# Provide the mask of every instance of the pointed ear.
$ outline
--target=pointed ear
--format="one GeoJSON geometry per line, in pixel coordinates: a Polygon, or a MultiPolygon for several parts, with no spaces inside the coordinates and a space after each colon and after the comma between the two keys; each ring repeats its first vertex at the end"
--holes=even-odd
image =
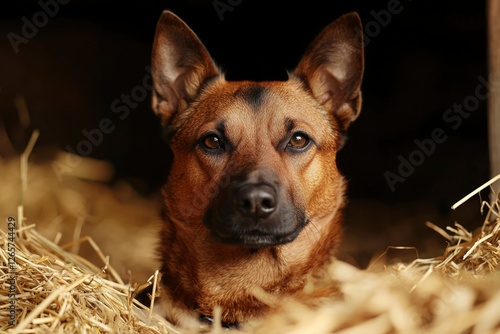
{"type": "Polygon", "coordinates": [[[316,99],[330,114],[338,122],[341,131],[345,131],[351,122],[356,119],[360,111],[361,103],[361,96],[360,89],[364,66],[362,25],[358,13],[350,13],[341,17],[326,27],[313,42],[293,73],[307,83],[316,99]]]}
{"type": "Polygon", "coordinates": [[[164,11],[161,16],[157,25],[152,54],[152,74],[154,85],[152,106],[155,113],[161,117],[163,126],[170,124],[177,112],[185,108],[197,94],[204,81],[221,74],[204,46],[192,30],[178,17],[170,11],[164,11]]]}

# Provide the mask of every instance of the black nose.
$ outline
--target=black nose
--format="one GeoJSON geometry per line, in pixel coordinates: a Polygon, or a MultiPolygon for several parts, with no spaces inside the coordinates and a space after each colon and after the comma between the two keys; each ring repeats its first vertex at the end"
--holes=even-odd
{"type": "Polygon", "coordinates": [[[277,195],[275,189],[269,185],[261,184],[248,184],[239,188],[235,193],[234,202],[236,209],[244,216],[252,218],[266,218],[276,210],[277,202],[277,195]]]}

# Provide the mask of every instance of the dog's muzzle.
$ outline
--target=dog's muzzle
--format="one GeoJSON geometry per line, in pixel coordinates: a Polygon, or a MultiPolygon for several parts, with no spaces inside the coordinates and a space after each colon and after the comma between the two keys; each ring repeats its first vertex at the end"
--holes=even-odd
{"type": "Polygon", "coordinates": [[[233,182],[219,193],[212,203],[205,216],[204,223],[210,230],[213,237],[218,241],[223,243],[241,245],[255,248],[266,247],[287,243],[295,239],[306,224],[306,220],[303,211],[293,204],[291,199],[277,181],[269,182],[260,180],[233,182]]]}

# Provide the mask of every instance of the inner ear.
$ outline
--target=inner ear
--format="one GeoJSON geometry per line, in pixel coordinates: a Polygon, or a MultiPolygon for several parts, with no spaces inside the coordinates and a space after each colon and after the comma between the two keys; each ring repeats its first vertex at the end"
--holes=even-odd
{"type": "Polygon", "coordinates": [[[314,97],[338,122],[342,130],[346,130],[348,126],[359,114],[361,103],[361,96],[360,89],[364,67],[362,28],[360,18],[355,12],[345,15],[333,22],[321,32],[308,49],[293,74],[298,76],[308,84],[314,97]]]}
{"type": "Polygon", "coordinates": [[[153,102],[153,109],[162,119],[163,125],[170,124],[177,113],[186,107],[198,93],[204,82],[213,77],[220,75],[220,72],[204,46],[194,32],[178,17],[170,11],[164,11],[160,18],[157,26],[152,55],[152,74],[154,83],[153,102]]]}

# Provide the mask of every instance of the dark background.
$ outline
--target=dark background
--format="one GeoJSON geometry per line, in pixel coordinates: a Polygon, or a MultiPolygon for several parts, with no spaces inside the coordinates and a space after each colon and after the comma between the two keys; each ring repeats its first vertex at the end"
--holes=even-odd
{"type": "MultiPolygon", "coordinates": [[[[110,111],[112,102],[142,83],[149,60],[156,22],[163,9],[171,9],[191,26],[230,80],[263,80],[286,79],[286,70],[292,70],[308,45],[324,26],[346,12],[357,11],[365,24],[376,21],[374,14],[386,9],[391,1],[324,1],[314,0],[294,2],[279,1],[233,0],[232,10],[224,12],[221,20],[211,1],[120,1],[74,0],[59,6],[58,13],[15,53],[7,37],[12,32],[21,35],[24,16],[30,21],[41,8],[37,1],[3,2],[0,6],[0,131],[0,155],[4,157],[21,153],[33,128],[42,131],[36,147],[40,153],[75,146],[84,138],[82,131],[97,128],[103,116],[112,119],[117,128],[112,133],[105,134],[101,144],[93,148],[91,156],[113,162],[117,179],[127,179],[143,194],[155,192],[164,179],[169,157],[158,122],[150,109],[149,97],[133,108],[127,118],[121,120],[110,111]],[[15,95],[23,95],[29,108],[31,121],[28,127],[21,125],[14,103],[15,95]]],[[[400,0],[401,13],[391,16],[389,23],[370,32],[373,36],[365,49],[366,69],[363,87],[364,101],[362,115],[351,127],[347,144],[339,154],[339,167],[349,180],[349,197],[353,205],[347,210],[350,229],[365,232],[395,228],[393,239],[411,242],[423,224],[422,216],[452,224],[455,218],[450,210],[450,205],[489,179],[486,101],[455,131],[443,122],[443,112],[475,93],[479,75],[487,78],[486,9],[483,1],[446,1],[400,0]],[[429,138],[432,130],[438,127],[445,129],[448,137],[406,180],[391,191],[384,177],[386,171],[397,173],[399,154],[406,158],[416,147],[413,140],[429,138]],[[396,226],[412,226],[406,229],[407,237],[396,226]]]]}

